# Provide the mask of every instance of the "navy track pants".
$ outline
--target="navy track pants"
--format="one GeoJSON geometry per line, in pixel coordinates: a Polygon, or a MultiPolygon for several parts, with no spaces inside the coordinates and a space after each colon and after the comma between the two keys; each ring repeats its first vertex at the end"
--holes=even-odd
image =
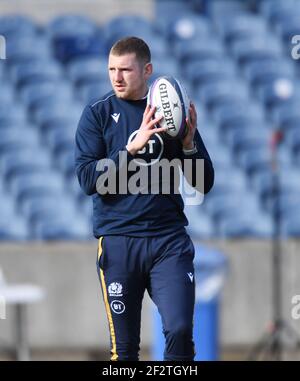
{"type": "Polygon", "coordinates": [[[171,361],[190,361],[194,360],[193,325],[193,316],[195,300],[195,288],[193,260],[195,252],[193,243],[186,232],[179,232],[160,236],[144,237],[138,237],[114,235],[100,236],[99,241],[97,259],[97,270],[100,281],[109,325],[111,344],[111,360],[138,360],[139,353],[142,300],[146,289],[156,305],[162,318],[163,331],[165,336],[164,360],[171,361]]]}

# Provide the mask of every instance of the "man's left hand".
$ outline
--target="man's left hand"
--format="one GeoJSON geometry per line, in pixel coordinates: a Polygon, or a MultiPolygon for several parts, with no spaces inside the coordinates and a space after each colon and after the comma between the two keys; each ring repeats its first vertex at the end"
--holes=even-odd
{"type": "Polygon", "coordinates": [[[194,136],[196,131],[197,125],[197,115],[195,107],[193,103],[191,101],[189,109],[189,117],[186,118],[187,132],[185,136],[182,140],[183,149],[189,150],[194,148],[194,136]]]}

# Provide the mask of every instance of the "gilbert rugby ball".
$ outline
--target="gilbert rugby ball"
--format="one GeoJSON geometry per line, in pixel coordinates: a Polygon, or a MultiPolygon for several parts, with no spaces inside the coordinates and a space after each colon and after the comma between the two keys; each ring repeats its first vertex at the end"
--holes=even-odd
{"type": "Polygon", "coordinates": [[[186,133],[186,117],[188,117],[188,113],[190,101],[184,88],[176,78],[167,76],[159,77],[154,81],[150,87],[147,98],[147,103],[156,107],[155,117],[163,115],[163,119],[159,122],[159,126],[168,128],[164,133],[168,138],[180,139],[184,137],[186,133]]]}

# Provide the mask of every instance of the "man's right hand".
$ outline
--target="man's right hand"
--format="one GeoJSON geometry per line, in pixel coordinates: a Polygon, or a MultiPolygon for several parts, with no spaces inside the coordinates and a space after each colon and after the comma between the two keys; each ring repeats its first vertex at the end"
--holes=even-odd
{"type": "Polygon", "coordinates": [[[162,127],[156,128],[155,125],[164,117],[162,116],[152,119],[155,112],[155,107],[150,108],[152,107],[148,104],[143,115],[143,120],[134,140],[129,143],[126,147],[127,151],[133,156],[139,151],[143,149],[148,142],[152,135],[156,133],[166,131],[168,127],[162,127]]]}

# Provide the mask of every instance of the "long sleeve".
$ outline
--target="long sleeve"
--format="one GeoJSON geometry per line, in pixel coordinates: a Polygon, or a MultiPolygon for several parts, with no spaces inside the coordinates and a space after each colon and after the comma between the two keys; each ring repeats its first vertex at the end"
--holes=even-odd
{"type": "Polygon", "coordinates": [[[200,192],[206,194],[210,191],[213,186],[214,182],[214,170],[212,162],[208,153],[198,130],[195,131],[194,141],[197,148],[197,152],[191,155],[187,155],[182,152],[182,169],[185,176],[190,185],[197,189],[200,192]],[[203,167],[197,168],[196,159],[203,159],[204,163],[203,167]],[[188,171],[186,159],[190,159],[189,163],[189,167],[192,171],[188,171]],[[200,182],[197,181],[197,177],[200,178],[200,182]]]}
{"type": "Polygon", "coordinates": [[[91,195],[96,193],[96,184],[99,174],[96,170],[97,164],[99,160],[105,158],[106,154],[106,149],[100,124],[96,119],[90,107],[87,105],[83,112],[78,125],[75,138],[75,163],[76,173],[81,187],[87,195],[91,195]]]}
{"type": "Polygon", "coordinates": [[[91,195],[96,193],[103,194],[108,193],[104,179],[112,175],[115,176],[115,186],[118,187],[118,180],[119,172],[123,166],[126,167],[128,162],[132,159],[131,154],[127,151],[125,146],[111,154],[107,152],[105,141],[103,135],[101,121],[97,119],[92,110],[88,105],[84,110],[78,125],[75,138],[75,163],[76,173],[81,187],[87,195],[91,195]],[[123,150],[123,155],[118,155],[122,152],[123,150]]]}

